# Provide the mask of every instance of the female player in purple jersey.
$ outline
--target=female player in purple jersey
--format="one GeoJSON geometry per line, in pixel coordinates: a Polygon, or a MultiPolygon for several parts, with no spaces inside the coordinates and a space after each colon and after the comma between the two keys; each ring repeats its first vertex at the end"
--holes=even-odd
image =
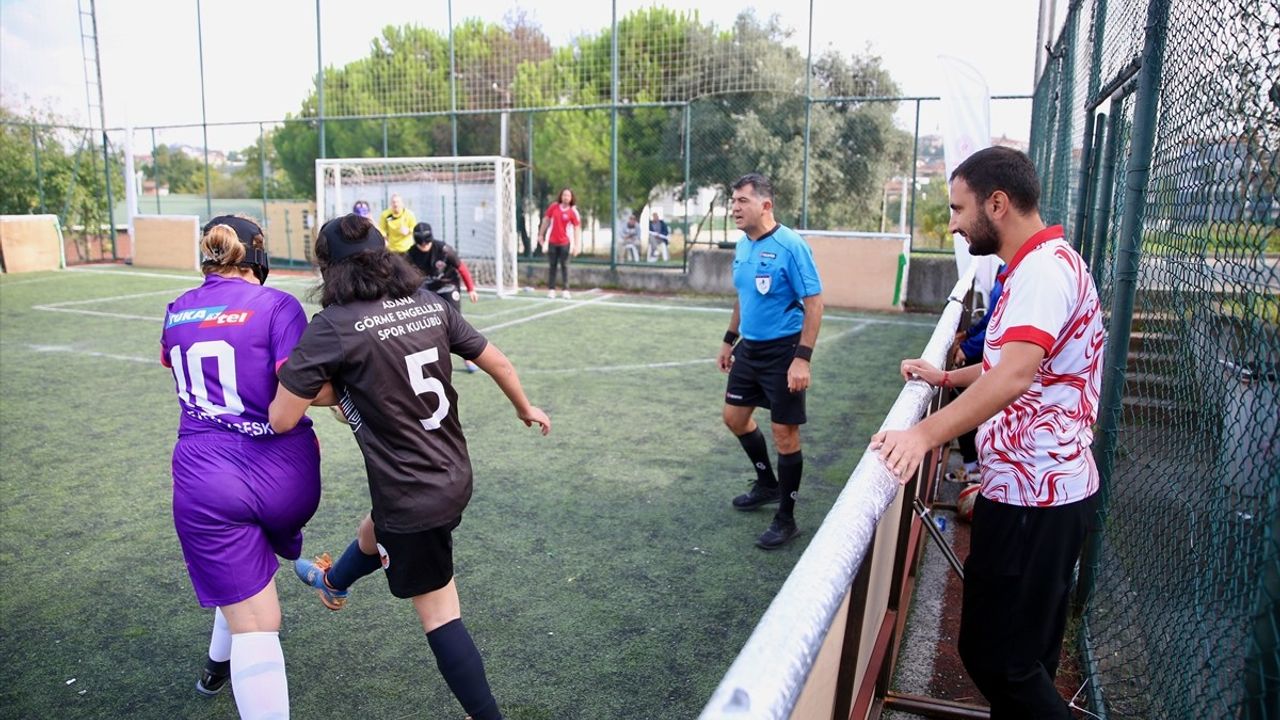
{"type": "Polygon", "coordinates": [[[458,395],[451,382],[453,354],[472,360],[496,382],[526,426],[538,425],[545,436],[551,423],[543,411],[531,405],[509,360],[440,296],[419,286],[421,279],[401,254],[390,252],[376,228],[362,216],[350,215],[325,223],[314,247],[322,275],[321,310],[278,373],[280,384],[270,408],[271,424],[281,433],[294,427],[310,405],[332,402],[321,396],[330,382],[364,456],[373,511],[337,563],[298,561],[294,568],[332,610],[343,606],[351,582],[382,567],[392,594],[412,601],[445,682],[473,720],[498,720],[502,715],[490,690],[481,656],[462,621],[453,568],[453,533],[472,494],[472,468],[458,412],[458,395]]]}
{"type": "Polygon", "coordinates": [[[236,216],[219,216],[204,226],[201,246],[204,283],[169,304],[162,335],[162,363],[173,371],[181,413],[172,462],[174,521],[189,574],[201,607],[216,607],[208,661],[195,689],[212,696],[230,679],[241,718],[288,717],[289,704],[285,668],[278,633],[282,616],[273,577],[278,567],[277,554],[295,561],[302,548],[301,528],[313,515],[320,499],[319,446],[308,419],[284,434],[271,430],[267,412],[276,390],[276,370],[302,335],[307,322],[301,303],[290,294],[263,286],[269,270],[262,231],[253,220],[236,216]]]}

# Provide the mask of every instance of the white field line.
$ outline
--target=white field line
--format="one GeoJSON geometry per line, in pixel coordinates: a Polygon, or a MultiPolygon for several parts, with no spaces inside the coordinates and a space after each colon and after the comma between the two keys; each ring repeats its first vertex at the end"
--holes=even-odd
{"type": "Polygon", "coordinates": [[[178,293],[188,290],[189,286],[181,288],[170,289],[123,295],[50,303],[34,306],[33,309],[50,309],[103,302],[107,302],[178,293]]]}
{"type": "MultiPolygon", "coordinates": [[[[560,368],[544,370],[527,370],[519,373],[523,375],[561,375],[583,373],[603,373],[672,368],[714,363],[717,358],[702,358],[690,360],[604,366],[597,366],[578,368],[560,368]]],[[[820,336],[817,345],[823,346],[837,341],[849,335],[855,334],[866,328],[869,324],[863,324],[826,336],[820,336]]]]}
{"type": "Polygon", "coordinates": [[[4,288],[44,282],[66,279],[67,276],[61,274],[39,278],[33,278],[18,280],[0,282],[0,289],[4,288]]]}
{"type": "MultiPolygon", "coordinates": [[[[702,306],[691,306],[639,303],[633,303],[617,300],[599,303],[604,307],[645,310],[650,309],[680,312],[696,312],[726,314],[731,313],[731,308],[722,308],[702,306]]],[[[824,315],[823,322],[840,322],[863,323],[921,327],[933,327],[935,323],[924,321],[903,320],[888,318],[877,318],[824,315]]]]}
{"type": "Polygon", "coordinates": [[[22,344],[29,350],[39,353],[69,353],[84,356],[104,358],[151,365],[161,367],[158,356],[150,359],[136,356],[107,353],[80,349],[70,346],[52,345],[22,344]]]}
{"type": "Polygon", "coordinates": [[[476,320],[486,320],[536,309],[539,305],[522,305],[488,313],[468,312],[464,306],[463,314],[476,320]]]}
{"type": "Polygon", "coordinates": [[[494,325],[476,329],[482,333],[488,333],[496,330],[521,324],[546,317],[566,312],[590,305],[600,304],[613,295],[605,294],[598,298],[577,302],[570,302],[554,309],[494,325]]]}
{"type": "Polygon", "coordinates": [[[146,316],[98,311],[71,308],[67,308],[44,306],[33,306],[32,309],[36,310],[101,317],[130,320],[139,320],[153,322],[163,322],[163,316],[146,316]]]}
{"type": "MultiPolygon", "coordinates": [[[[67,272],[76,273],[103,274],[130,277],[179,279],[189,280],[196,284],[202,281],[202,275],[194,271],[190,274],[164,273],[152,271],[137,271],[129,269],[121,269],[117,270],[101,268],[83,267],[67,268],[67,272]]],[[[269,280],[272,284],[313,284],[317,282],[317,278],[305,277],[282,276],[269,280]]]]}

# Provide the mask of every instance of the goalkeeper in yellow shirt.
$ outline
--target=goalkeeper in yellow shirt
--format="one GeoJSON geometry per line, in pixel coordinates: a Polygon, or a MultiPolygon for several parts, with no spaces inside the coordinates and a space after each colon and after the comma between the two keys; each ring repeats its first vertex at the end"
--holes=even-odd
{"type": "Polygon", "coordinates": [[[387,241],[388,249],[393,252],[402,254],[407,252],[414,244],[413,229],[417,222],[413,212],[406,208],[400,194],[392,194],[390,198],[390,207],[382,212],[379,218],[378,227],[387,241]]]}

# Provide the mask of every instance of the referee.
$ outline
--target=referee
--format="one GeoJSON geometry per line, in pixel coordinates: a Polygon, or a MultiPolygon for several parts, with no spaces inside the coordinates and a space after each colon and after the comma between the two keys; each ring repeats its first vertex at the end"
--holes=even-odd
{"type": "Polygon", "coordinates": [[[734,224],[746,234],[737,244],[732,274],[737,298],[718,358],[719,370],[728,374],[723,420],[735,435],[758,473],[750,491],[732,499],[736,510],[747,511],[778,502],[779,507],[769,528],[757,539],[756,546],[768,550],[779,548],[800,534],[794,518],[794,508],[804,466],[798,427],[806,422],[805,391],[810,385],[810,359],[819,331],[823,306],[820,279],[809,247],[794,230],[776,223],[773,213],[773,185],[765,175],[749,172],[731,185],[734,224]],[[772,434],[778,453],[777,476],[771,466],[765,439],[752,416],[756,407],[770,408],[772,434]]]}

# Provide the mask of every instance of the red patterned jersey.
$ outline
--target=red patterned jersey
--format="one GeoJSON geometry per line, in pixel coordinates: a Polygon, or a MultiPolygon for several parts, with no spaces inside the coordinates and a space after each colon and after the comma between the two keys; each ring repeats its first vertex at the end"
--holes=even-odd
{"type": "Polygon", "coordinates": [[[1076,502],[1098,491],[1098,473],[1090,450],[1101,384],[1105,334],[1097,291],[1083,259],[1063,238],[1062,226],[1051,226],[1033,235],[1012,259],[1002,277],[1005,290],[992,312],[982,359],[984,373],[999,363],[1005,342],[1027,342],[1040,346],[1046,353],[1028,390],[980,427],[978,437],[982,471],[981,493],[992,501],[1021,506],[1053,506],[1076,502]]]}

